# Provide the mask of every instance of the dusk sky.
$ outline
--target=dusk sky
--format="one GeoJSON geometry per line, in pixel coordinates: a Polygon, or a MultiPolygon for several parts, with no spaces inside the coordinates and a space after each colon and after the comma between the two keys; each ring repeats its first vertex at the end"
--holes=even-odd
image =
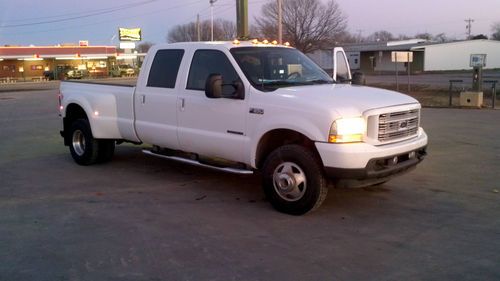
{"type": "MultiPolygon", "coordinates": [[[[77,42],[81,40],[89,40],[91,45],[106,44],[118,44],[116,36],[118,27],[141,27],[143,31],[143,40],[158,43],[165,42],[166,35],[170,27],[195,20],[198,12],[202,20],[210,19],[209,0],[135,0],[109,1],[87,0],[83,1],[53,0],[38,1],[26,0],[0,0],[0,45],[12,44],[29,45],[52,45],[60,43],[77,42]]],[[[397,0],[379,0],[375,1],[359,0],[336,0],[348,18],[348,30],[354,33],[362,32],[365,36],[377,30],[387,30],[396,35],[401,34],[412,35],[423,32],[428,32],[432,34],[445,33],[450,37],[462,40],[465,36],[465,19],[470,18],[475,20],[472,26],[472,34],[491,34],[491,25],[495,22],[500,22],[500,0],[480,0],[472,1],[438,0],[405,1],[397,0]]],[[[235,0],[218,0],[215,4],[214,13],[216,17],[235,21],[235,0]]],[[[270,0],[249,0],[250,22],[260,14],[261,6],[270,0]]]]}

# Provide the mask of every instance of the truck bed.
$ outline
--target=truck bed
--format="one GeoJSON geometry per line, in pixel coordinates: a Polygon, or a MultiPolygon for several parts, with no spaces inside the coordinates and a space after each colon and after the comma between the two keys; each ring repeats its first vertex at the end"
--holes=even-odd
{"type": "Polygon", "coordinates": [[[78,83],[93,84],[103,85],[114,86],[135,87],[137,82],[137,77],[134,77],[130,78],[112,78],[85,80],[87,79],[81,80],[65,80],[64,82],[78,83]]]}

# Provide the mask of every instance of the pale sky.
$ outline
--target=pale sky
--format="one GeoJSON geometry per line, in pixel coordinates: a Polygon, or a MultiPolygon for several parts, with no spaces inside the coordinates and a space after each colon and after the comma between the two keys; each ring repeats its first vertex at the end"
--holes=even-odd
{"type": "MultiPolygon", "coordinates": [[[[125,0],[121,1],[89,0],[82,1],[66,0],[46,0],[42,1],[24,0],[0,0],[0,45],[13,44],[30,45],[48,45],[89,40],[91,45],[106,44],[117,44],[116,36],[118,27],[141,27],[143,31],[143,40],[158,43],[165,42],[166,34],[169,28],[175,25],[194,21],[198,12],[202,20],[210,18],[209,0],[125,0]]],[[[421,0],[417,1],[391,0],[336,0],[347,17],[349,30],[354,33],[362,32],[365,36],[377,30],[387,30],[396,35],[401,34],[412,35],[423,32],[434,34],[443,33],[460,40],[465,37],[466,26],[465,19],[470,18],[474,19],[472,26],[472,34],[491,34],[491,25],[495,22],[500,22],[500,0],[478,0],[472,1],[440,0],[421,0]]],[[[214,17],[235,21],[235,0],[218,0],[214,6],[214,17]]],[[[262,4],[270,0],[249,0],[250,24],[260,13],[262,4]]]]}

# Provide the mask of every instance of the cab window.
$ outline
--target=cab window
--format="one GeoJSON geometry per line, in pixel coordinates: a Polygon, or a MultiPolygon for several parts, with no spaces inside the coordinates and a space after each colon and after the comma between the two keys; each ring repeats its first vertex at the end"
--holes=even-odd
{"type": "MultiPolygon", "coordinates": [[[[198,50],[194,54],[189,73],[187,85],[186,89],[204,91],[206,81],[210,74],[218,74],[222,75],[224,85],[225,84],[230,84],[240,80],[238,75],[228,58],[223,52],[215,50],[198,50]]],[[[233,95],[234,91],[234,87],[223,87],[223,91],[222,95],[227,97],[233,95]]]]}

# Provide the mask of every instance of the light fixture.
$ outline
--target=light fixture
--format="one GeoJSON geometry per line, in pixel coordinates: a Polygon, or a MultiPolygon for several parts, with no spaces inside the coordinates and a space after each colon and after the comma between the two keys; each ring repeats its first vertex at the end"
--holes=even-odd
{"type": "Polygon", "coordinates": [[[331,127],[328,141],[331,143],[338,143],[361,142],[362,138],[366,130],[366,123],[363,117],[357,117],[355,118],[348,118],[338,119],[334,121],[331,127]]]}

